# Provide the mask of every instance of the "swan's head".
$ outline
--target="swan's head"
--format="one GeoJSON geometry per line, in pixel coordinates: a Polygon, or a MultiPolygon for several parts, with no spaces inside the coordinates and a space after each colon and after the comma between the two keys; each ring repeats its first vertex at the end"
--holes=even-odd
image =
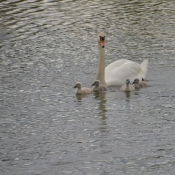
{"type": "Polygon", "coordinates": [[[139,84],[139,79],[137,78],[135,78],[132,84],[139,84]]]}
{"type": "Polygon", "coordinates": [[[76,88],[81,89],[81,83],[77,82],[79,83],[75,83],[77,84],[73,87],[76,88]]]}
{"type": "Polygon", "coordinates": [[[106,38],[105,37],[105,33],[101,32],[98,34],[98,39],[99,47],[100,45],[103,49],[105,46],[105,42],[106,38]]]}
{"type": "Polygon", "coordinates": [[[94,86],[98,87],[100,83],[97,79],[92,85],[93,86],[94,86]]]}
{"type": "Polygon", "coordinates": [[[126,85],[132,84],[131,83],[129,78],[128,77],[126,80],[126,85]]]}

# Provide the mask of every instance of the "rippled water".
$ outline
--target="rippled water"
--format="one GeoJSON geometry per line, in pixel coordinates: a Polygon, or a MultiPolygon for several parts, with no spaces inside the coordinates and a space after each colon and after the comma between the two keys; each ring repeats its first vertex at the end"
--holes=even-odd
{"type": "Polygon", "coordinates": [[[118,1],[81,1],[25,0],[5,0],[0,2],[0,82],[0,102],[1,106],[0,127],[0,175],[7,175],[56,174],[63,175],[73,174],[102,175],[151,174],[174,175],[175,171],[175,93],[175,82],[174,78],[175,60],[175,4],[173,0],[132,1],[128,0],[118,1]],[[92,94],[85,97],[75,97],[73,87],[78,80],[85,86],[89,86],[93,83],[97,70],[98,61],[97,40],[98,31],[105,31],[107,36],[106,59],[106,65],[118,59],[125,58],[141,63],[145,58],[149,59],[149,65],[147,79],[148,87],[127,95],[115,87],[110,87],[106,93],[92,94]]]}

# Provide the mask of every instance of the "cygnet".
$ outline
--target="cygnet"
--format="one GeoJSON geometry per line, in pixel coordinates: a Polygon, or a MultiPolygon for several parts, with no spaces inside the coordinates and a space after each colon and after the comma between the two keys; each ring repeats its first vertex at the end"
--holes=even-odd
{"type": "Polygon", "coordinates": [[[126,80],[126,85],[123,85],[120,89],[121,91],[128,92],[135,90],[134,86],[132,85],[131,84],[130,80],[128,77],[126,80]]]}
{"type": "Polygon", "coordinates": [[[139,81],[139,79],[137,78],[135,78],[133,83],[132,84],[134,85],[135,89],[138,89],[139,91],[139,89],[147,86],[147,83],[144,81],[139,81]]]}
{"type": "Polygon", "coordinates": [[[97,80],[91,85],[96,87],[93,88],[93,92],[107,91],[107,87],[103,85],[100,85],[100,82],[97,80]]]}
{"type": "Polygon", "coordinates": [[[88,94],[92,93],[92,89],[84,87],[82,87],[81,83],[77,82],[79,83],[75,83],[77,84],[73,87],[78,89],[76,91],[75,93],[78,94],[88,94]]]}

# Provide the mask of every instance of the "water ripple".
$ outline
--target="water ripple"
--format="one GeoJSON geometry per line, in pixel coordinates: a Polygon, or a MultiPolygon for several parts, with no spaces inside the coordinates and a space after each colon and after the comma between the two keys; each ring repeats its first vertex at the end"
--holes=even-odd
{"type": "Polygon", "coordinates": [[[98,0],[92,1],[78,1],[66,0],[62,1],[50,0],[5,0],[0,2],[0,36],[1,40],[0,47],[0,110],[1,114],[0,121],[0,150],[1,174],[5,175],[18,174],[70,174],[117,174],[163,174],[174,174],[174,130],[174,107],[175,99],[174,62],[175,35],[174,26],[175,21],[174,6],[174,1],[157,0],[151,1],[102,1],[98,0]],[[92,94],[85,96],[75,96],[73,86],[78,81],[82,82],[84,86],[90,87],[96,74],[98,62],[97,33],[102,30],[107,34],[106,65],[120,58],[130,59],[139,63],[147,57],[149,61],[149,68],[147,78],[148,87],[128,95],[122,92],[116,87],[110,87],[106,93],[92,94]]]}

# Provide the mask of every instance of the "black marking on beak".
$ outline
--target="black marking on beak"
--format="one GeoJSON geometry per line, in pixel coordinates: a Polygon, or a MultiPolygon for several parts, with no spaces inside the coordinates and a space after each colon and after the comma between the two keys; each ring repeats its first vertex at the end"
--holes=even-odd
{"type": "Polygon", "coordinates": [[[104,37],[100,36],[100,40],[103,41],[105,40],[105,35],[104,37]]]}

